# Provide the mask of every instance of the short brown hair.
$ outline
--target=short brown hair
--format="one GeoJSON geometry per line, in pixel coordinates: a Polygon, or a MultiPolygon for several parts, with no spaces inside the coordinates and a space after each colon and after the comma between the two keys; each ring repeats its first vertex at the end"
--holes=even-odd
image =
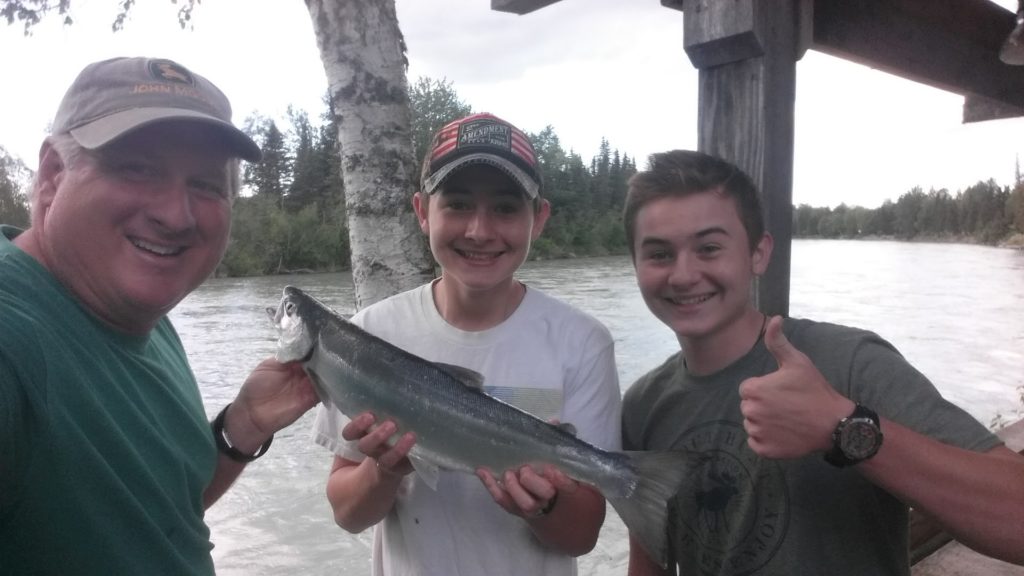
{"type": "Polygon", "coordinates": [[[631,256],[635,257],[634,246],[637,214],[642,207],[658,199],[682,197],[702,192],[717,191],[733,198],[741,220],[747,233],[750,250],[754,250],[765,231],[764,215],[760,197],[751,178],[736,166],[724,160],[701,152],[686,150],[674,150],[653,154],[649,157],[647,169],[630,177],[623,213],[625,232],[631,256]]]}

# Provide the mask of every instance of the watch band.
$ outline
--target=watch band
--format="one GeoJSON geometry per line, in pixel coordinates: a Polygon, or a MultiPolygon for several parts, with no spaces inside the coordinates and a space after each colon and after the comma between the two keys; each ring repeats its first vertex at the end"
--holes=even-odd
{"type": "Polygon", "coordinates": [[[246,463],[252,462],[265,454],[268,450],[273,440],[272,434],[256,453],[251,455],[243,453],[230,444],[224,430],[224,422],[227,411],[231,404],[224,407],[211,424],[214,439],[218,450],[229,458],[237,462],[246,463]]]}

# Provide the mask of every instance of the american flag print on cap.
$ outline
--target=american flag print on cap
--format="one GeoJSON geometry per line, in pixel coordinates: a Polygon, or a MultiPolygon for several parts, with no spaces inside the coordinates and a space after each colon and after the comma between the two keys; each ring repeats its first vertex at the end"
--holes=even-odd
{"type": "Polygon", "coordinates": [[[421,178],[422,191],[428,194],[437,191],[446,178],[459,169],[471,164],[480,163],[491,165],[501,170],[514,180],[531,199],[538,197],[542,186],[542,180],[535,151],[527,136],[513,125],[489,113],[478,113],[454,121],[441,128],[435,135],[425,158],[421,178]]]}

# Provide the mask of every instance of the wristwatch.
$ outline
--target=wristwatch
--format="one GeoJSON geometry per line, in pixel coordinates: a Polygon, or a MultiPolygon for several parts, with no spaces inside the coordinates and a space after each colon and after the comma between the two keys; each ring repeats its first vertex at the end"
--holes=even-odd
{"type": "Polygon", "coordinates": [[[873,457],[882,445],[883,435],[880,429],[880,423],[878,415],[867,407],[857,404],[851,414],[839,422],[832,434],[833,448],[823,456],[827,462],[840,468],[853,465],[873,457]]]}

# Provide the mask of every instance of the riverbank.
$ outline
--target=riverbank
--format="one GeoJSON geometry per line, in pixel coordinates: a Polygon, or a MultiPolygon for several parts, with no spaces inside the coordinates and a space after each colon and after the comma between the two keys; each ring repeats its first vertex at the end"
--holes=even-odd
{"type": "Polygon", "coordinates": [[[919,235],[912,238],[902,238],[892,235],[869,235],[846,238],[829,238],[821,236],[796,236],[793,240],[832,240],[843,241],[847,240],[862,241],[882,241],[916,243],[956,244],[986,246],[990,246],[999,248],[1024,249],[1024,233],[1013,233],[993,243],[984,241],[974,236],[968,235],[954,235],[950,234],[938,235],[919,235]]]}

